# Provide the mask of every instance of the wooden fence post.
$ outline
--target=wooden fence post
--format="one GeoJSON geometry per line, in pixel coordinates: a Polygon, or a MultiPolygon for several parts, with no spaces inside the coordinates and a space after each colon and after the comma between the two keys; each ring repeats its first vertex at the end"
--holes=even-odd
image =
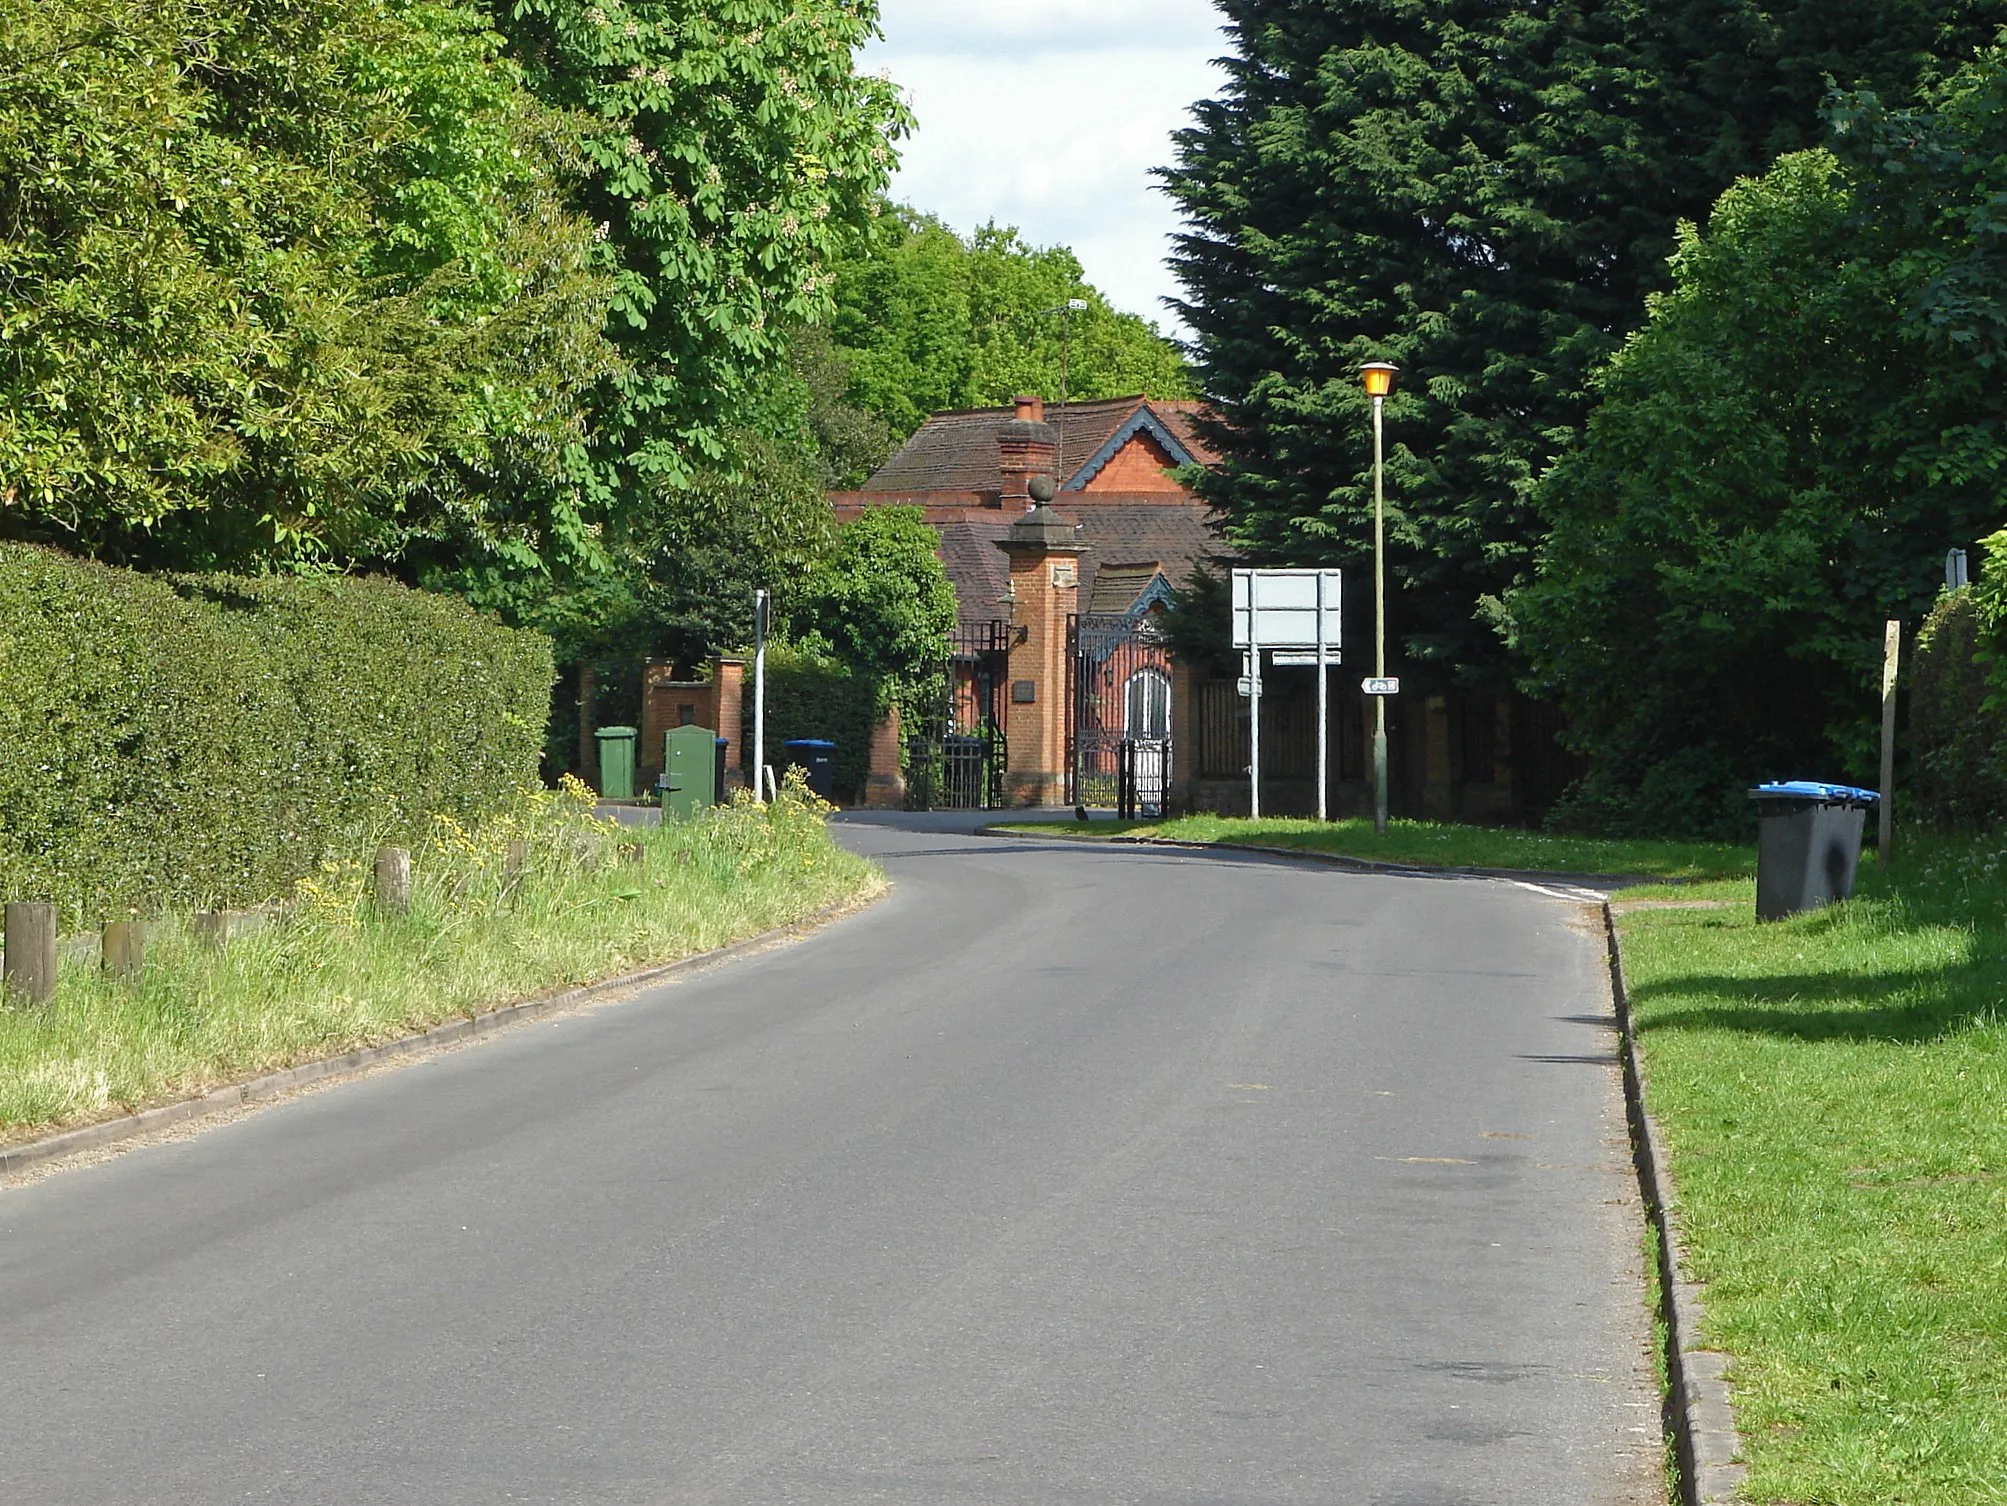
{"type": "Polygon", "coordinates": [[[378,848],[374,866],[374,897],[379,908],[388,913],[401,914],[409,909],[411,890],[411,855],[408,849],[388,845],[378,848]]]}
{"type": "Polygon", "coordinates": [[[136,920],[110,922],[102,929],[101,960],[104,971],[120,977],[135,977],[143,970],[146,935],[146,923],[136,920]]]}
{"type": "Polygon", "coordinates": [[[53,994],[57,973],[57,913],[54,903],[31,902],[7,902],[4,912],[4,986],[33,1002],[44,1002],[53,994]]]}
{"type": "Polygon", "coordinates": [[[230,930],[230,915],[227,910],[197,912],[193,918],[193,932],[198,941],[212,948],[221,949],[228,941],[230,930]]]}
{"type": "Polygon", "coordinates": [[[502,868],[502,897],[505,903],[513,903],[517,897],[523,884],[528,870],[529,848],[527,841],[520,839],[512,839],[507,843],[502,868]]]}

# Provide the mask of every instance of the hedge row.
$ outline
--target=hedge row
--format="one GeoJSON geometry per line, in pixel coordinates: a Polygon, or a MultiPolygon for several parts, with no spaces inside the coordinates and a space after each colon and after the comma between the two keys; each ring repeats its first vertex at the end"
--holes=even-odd
{"type": "MultiPolygon", "coordinates": [[[[853,671],[836,660],[783,645],[771,645],[766,658],[766,757],[777,773],[786,767],[781,744],[794,739],[821,739],[835,742],[834,792],[839,803],[850,804],[859,799],[869,773],[869,743],[886,699],[876,679],[853,671]]],[[[743,746],[748,764],[751,760],[753,699],[750,684],[743,699],[743,746]]]]}
{"type": "Polygon", "coordinates": [[[553,672],[548,640],[500,626],[455,599],[413,591],[386,580],[145,576],[22,545],[0,545],[0,898],[55,900],[66,928],[166,907],[252,904],[286,893],[333,848],[411,833],[438,813],[466,821],[497,809],[534,781],[553,672]]]}
{"type": "Polygon", "coordinates": [[[1988,673],[1984,606],[1975,587],[1944,593],[1920,630],[1909,676],[1914,790],[1920,813],[1941,827],[1979,829],[2007,818],[2007,712],[1988,702],[1997,698],[1992,676],[1988,673]]]}

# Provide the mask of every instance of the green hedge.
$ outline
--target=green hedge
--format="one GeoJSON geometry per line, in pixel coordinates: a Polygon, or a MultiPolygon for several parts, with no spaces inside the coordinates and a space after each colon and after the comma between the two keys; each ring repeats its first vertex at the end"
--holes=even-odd
{"type": "Polygon", "coordinates": [[[1912,778],[1919,811],[1942,828],[1978,829],[2007,817],[2007,712],[1988,704],[1996,695],[1987,664],[1984,604],[1974,588],[1944,593],[1919,632],[1909,678],[1912,778]]]}
{"type": "Polygon", "coordinates": [[[55,900],[66,928],[169,907],[251,904],[284,894],[335,846],[412,833],[439,813],[467,822],[499,808],[535,779],[553,670],[547,639],[500,626],[453,598],[416,592],[385,580],[145,576],[26,546],[0,544],[0,898],[55,900]]]}
{"type": "MultiPolygon", "coordinates": [[[[824,739],[836,742],[834,784],[838,804],[856,803],[869,773],[869,746],[885,696],[874,677],[858,673],[832,658],[778,644],[770,645],[767,656],[766,717],[767,760],[779,774],[786,766],[781,744],[792,739],[824,739]]],[[[751,762],[753,697],[749,678],[743,705],[743,744],[746,761],[751,762]]]]}

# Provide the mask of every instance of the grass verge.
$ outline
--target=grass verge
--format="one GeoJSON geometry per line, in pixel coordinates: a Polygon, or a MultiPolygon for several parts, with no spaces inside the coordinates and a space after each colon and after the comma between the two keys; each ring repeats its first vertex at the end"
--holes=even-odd
{"type": "Polygon", "coordinates": [[[284,919],[216,951],[171,919],[153,928],[144,972],[134,981],[107,977],[95,965],[65,964],[51,1002],[0,1001],[0,1142],[13,1141],[196,1094],[225,1082],[357,1049],[549,989],[588,982],[715,948],[789,923],[877,885],[876,868],[835,845],[815,797],[788,789],[766,810],[748,802],[720,809],[699,820],[646,829],[618,829],[589,817],[589,798],[548,795],[474,833],[446,821],[416,854],[411,910],[395,918],[374,913],[360,860],[332,861],[300,886],[284,919]],[[528,839],[531,865],[512,891],[504,880],[503,855],[511,838],[528,839]],[[621,860],[619,843],[639,843],[640,861],[621,860]]]}
{"type": "Polygon", "coordinates": [[[1677,1185],[1690,1273],[1706,1284],[1708,1340],[1734,1356],[1732,1380],[1751,1473],[1744,1491],[1751,1502],[1862,1506],[1954,1506],[2007,1502],[2007,909],[2007,854],[1987,842],[1913,845],[1888,874],[1866,867],[1855,901],[1781,923],[1758,924],[1751,907],[1634,910],[1619,917],[1640,1049],[1677,1185]]]}
{"type": "Polygon", "coordinates": [[[1669,880],[1741,880],[1754,874],[1754,847],[1714,843],[1580,837],[1508,828],[1491,828],[1416,821],[1392,821],[1385,835],[1375,833],[1371,819],[1351,818],[1328,822],[1294,818],[1249,819],[1196,814],[1170,821],[1077,823],[1066,817],[1025,824],[1057,825],[1093,838],[1129,834],[1192,842],[1279,846],[1379,861],[1426,866],[1491,868],[1559,873],[1646,876],[1669,880]]]}

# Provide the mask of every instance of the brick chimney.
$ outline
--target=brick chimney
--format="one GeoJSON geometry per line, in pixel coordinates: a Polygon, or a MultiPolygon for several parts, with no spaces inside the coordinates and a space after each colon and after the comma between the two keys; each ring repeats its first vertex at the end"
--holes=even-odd
{"type": "Polygon", "coordinates": [[[1050,472],[1055,465],[1057,448],[1057,430],[1044,421],[1042,398],[1034,394],[1016,397],[1014,417],[999,426],[998,439],[1002,485],[1000,505],[1005,508],[1029,508],[1031,501],[1027,483],[1033,475],[1050,472]]]}

